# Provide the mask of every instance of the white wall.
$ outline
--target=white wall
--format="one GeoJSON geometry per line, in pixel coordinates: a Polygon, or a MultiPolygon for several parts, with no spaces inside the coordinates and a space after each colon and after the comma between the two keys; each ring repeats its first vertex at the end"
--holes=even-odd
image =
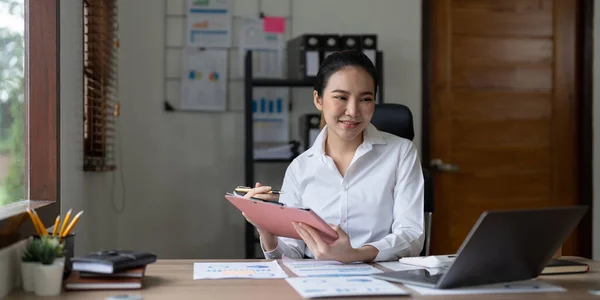
{"type": "MultiPolygon", "coordinates": [[[[121,132],[123,154],[121,167],[124,173],[126,196],[126,208],[118,219],[118,246],[124,248],[134,248],[153,251],[163,258],[181,257],[218,258],[243,257],[244,242],[243,229],[244,222],[239,212],[222,197],[236,185],[243,184],[243,125],[241,84],[230,84],[230,111],[223,113],[173,113],[163,111],[163,77],[166,72],[163,66],[164,44],[163,38],[165,5],[164,0],[125,0],[119,2],[119,19],[121,47],[119,51],[119,92],[122,101],[121,132]]],[[[361,31],[379,33],[380,48],[385,52],[385,91],[388,101],[408,104],[414,110],[417,136],[420,135],[420,1],[378,0],[375,6],[364,1],[334,0],[321,1],[295,0],[262,0],[263,10],[268,14],[285,16],[292,20],[288,23],[294,36],[306,32],[322,31],[343,33],[361,31]],[[331,17],[332,12],[341,13],[342,17],[331,17]]],[[[275,185],[281,184],[284,166],[258,166],[257,179],[275,185]]],[[[258,0],[234,0],[234,15],[258,15],[258,0]]],[[[298,110],[313,112],[310,89],[298,89],[293,95],[298,110]],[[306,108],[299,104],[306,97],[306,108]]],[[[170,7],[183,8],[184,0],[168,0],[170,7]]],[[[113,230],[115,225],[110,218],[105,222],[113,230]]],[[[99,218],[108,211],[102,210],[95,215],[99,218]]],[[[296,109],[292,118],[296,119],[299,114],[296,109]]]]}
{"type": "Polygon", "coordinates": [[[600,259],[600,188],[599,184],[600,180],[600,3],[594,3],[594,55],[594,60],[593,99],[593,161],[593,193],[594,197],[593,206],[593,258],[597,260],[600,259]]]}
{"type": "Polygon", "coordinates": [[[75,254],[80,255],[101,249],[116,247],[117,239],[117,216],[114,212],[110,203],[111,173],[83,173],[83,89],[82,0],[62,0],[60,7],[60,167],[61,171],[60,186],[61,212],[63,216],[69,209],[73,208],[73,214],[85,210],[74,231],[76,235],[75,254]]]}

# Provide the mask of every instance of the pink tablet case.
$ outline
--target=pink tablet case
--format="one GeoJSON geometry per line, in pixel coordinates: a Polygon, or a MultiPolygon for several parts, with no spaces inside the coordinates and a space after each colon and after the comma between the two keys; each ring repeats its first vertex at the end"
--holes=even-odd
{"type": "Polygon", "coordinates": [[[291,222],[300,222],[311,226],[320,232],[323,240],[329,244],[333,243],[337,238],[337,233],[323,220],[315,213],[311,210],[278,205],[228,194],[224,197],[240,210],[258,226],[277,236],[293,238],[302,240],[294,228],[291,222]]]}

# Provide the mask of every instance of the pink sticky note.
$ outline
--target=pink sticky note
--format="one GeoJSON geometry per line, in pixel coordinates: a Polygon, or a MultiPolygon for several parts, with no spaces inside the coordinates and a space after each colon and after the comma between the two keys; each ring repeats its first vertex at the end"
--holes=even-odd
{"type": "Polygon", "coordinates": [[[265,16],[263,19],[263,28],[264,32],[269,33],[285,33],[285,18],[283,17],[269,17],[265,16]]]}

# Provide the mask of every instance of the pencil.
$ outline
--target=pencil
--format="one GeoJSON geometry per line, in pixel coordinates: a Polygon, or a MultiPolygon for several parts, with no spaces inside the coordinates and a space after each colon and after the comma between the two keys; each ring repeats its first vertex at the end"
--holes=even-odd
{"type": "Polygon", "coordinates": [[[73,219],[61,236],[61,238],[63,238],[67,236],[72,230],[80,218],[81,214],[82,216],[83,211],[80,211],[73,219]]]}
{"type": "Polygon", "coordinates": [[[55,221],[53,230],[52,237],[55,237],[57,233],[60,222],[60,215],[58,215],[55,221]]]}
{"type": "Polygon", "coordinates": [[[26,208],[26,210],[29,215],[32,222],[34,228],[38,235],[38,236],[42,236],[42,233],[36,220],[31,210],[32,209],[26,208]]]}
{"type": "Polygon", "coordinates": [[[32,222],[33,226],[35,230],[38,234],[38,235],[42,235],[41,234],[38,227],[36,222],[35,222],[32,214],[29,208],[26,208],[26,212],[27,212],[32,222]]]}
{"type": "Polygon", "coordinates": [[[39,217],[39,216],[35,210],[36,209],[32,209],[32,212],[38,225],[41,232],[41,235],[46,236],[48,235],[47,230],[43,224],[43,223],[39,217]]]}
{"type": "Polygon", "coordinates": [[[73,209],[69,209],[69,210],[66,214],[62,224],[61,228],[59,232],[59,236],[63,236],[63,234],[67,226],[67,224],[69,220],[72,210],[73,209]]]}

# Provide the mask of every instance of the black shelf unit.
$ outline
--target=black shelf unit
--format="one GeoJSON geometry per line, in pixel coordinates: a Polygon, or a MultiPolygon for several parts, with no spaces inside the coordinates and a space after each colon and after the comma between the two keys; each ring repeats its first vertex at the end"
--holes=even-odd
{"type": "MultiPolygon", "coordinates": [[[[253,114],[252,100],[254,87],[305,87],[309,88],[314,86],[314,80],[308,79],[275,79],[253,78],[252,69],[252,50],[246,52],[244,60],[244,110],[245,132],[245,155],[244,159],[245,171],[245,185],[251,187],[255,185],[254,174],[254,163],[290,163],[295,157],[287,159],[254,159],[253,114]]],[[[255,234],[255,230],[252,224],[245,222],[245,258],[250,259],[257,258],[255,251],[259,241],[255,234]]],[[[377,50],[376,57],[376,64],[379,80],[379,84],[377,100],[378,103],[383,103],[383,53],[377,50]]]]}

